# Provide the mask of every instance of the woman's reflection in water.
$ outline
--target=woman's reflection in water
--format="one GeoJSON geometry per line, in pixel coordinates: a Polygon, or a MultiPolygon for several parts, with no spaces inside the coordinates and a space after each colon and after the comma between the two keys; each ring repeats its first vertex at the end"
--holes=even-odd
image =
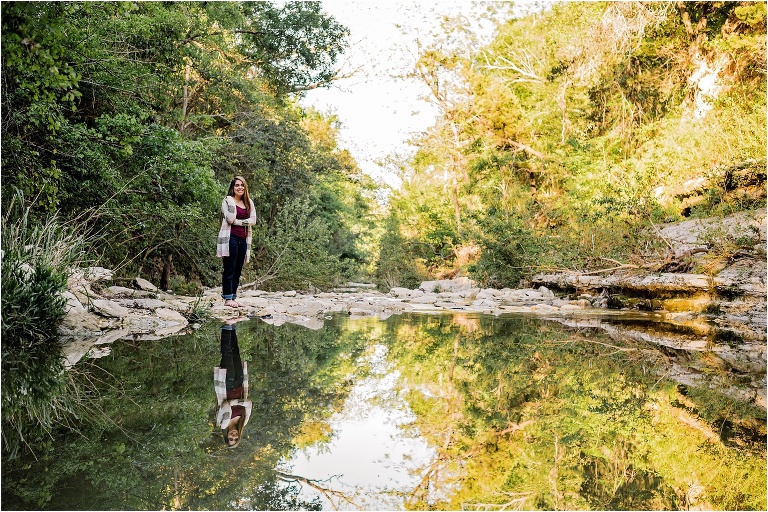
{"type": "Polygon", "coordinates": [[[236,318],[228,321],[221,327],[221,361],[218,367],[214,367],[214,384],[217,400],[216,423],[222,430],[225,444],[230,448],[235,448],[240,443],[244,426],[248,423],[253,403],[248,398],[248,385],[247,362],[241,361],[235,326],[236,318]]]}

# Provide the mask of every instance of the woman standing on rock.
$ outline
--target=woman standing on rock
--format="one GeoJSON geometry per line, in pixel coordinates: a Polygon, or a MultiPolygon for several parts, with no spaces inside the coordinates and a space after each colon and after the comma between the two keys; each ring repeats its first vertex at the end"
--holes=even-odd
{"type": "Polygon", "coordinates": [[[236,301],[238,287],[243,264],[249,262],[252,239],[252,226],[256,221],[256,214],[254,204],[250,198],[246,181],[242,176],[235,176],[231,181],[228,192],[221,204],[222,221],[217,243],[217,257],[223,257],[222,290],[222,297],[225,301],[225,305],[234,308],[243,306],[236,301]]]}

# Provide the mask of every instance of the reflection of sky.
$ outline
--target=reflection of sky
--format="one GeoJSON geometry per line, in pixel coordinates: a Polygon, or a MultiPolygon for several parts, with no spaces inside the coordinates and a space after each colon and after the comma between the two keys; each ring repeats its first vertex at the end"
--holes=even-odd
{"type": "MultiPolygon", "coordinates": [[[[387,366],[386,358],[387,348],[381,345],[375,345],[364,360],[371,370],[369,376],[357,382],[346,401],[342,410],[331,417],[332,438],[330,442],[299,450],[291,460],[285,462],[286,471],[309,479],[326,480],[323,487],[345,492],[360,509],[403,509],[403,496],[415,488],[420,479],[421,469],[435,459],[435,453],[424,440],[409,433],[402,426],[413,421],[415,417],[395,388],[400,373],[387,366]]],[[[319,493],[304,484],[304,496],[313,497],[319,493]]],[[[358,507],[342,502],[336,504],[342,509],[354,510],[358,507]]],[[[324,498],[324,509],[332,508],[324,498]]]]}

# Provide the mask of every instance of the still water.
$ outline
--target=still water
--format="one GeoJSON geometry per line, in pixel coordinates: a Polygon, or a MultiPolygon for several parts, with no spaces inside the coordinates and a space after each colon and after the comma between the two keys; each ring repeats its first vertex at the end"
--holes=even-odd
{"type": "Polygon", "coordinates": [[[83,413],[42,446],[34,447],[35,456],[3,464],[2,508],[22,510],[157,510],[161,509],[360,510],[438,509],[443,510],[574,509],[766,509],[765,410],[704,387],[685,385],[670,379],[670,370],[695,359],[700,373],[702,357],[608,337],[603,331],[525,317],[469,315],[401,315],[387,319],[334,317],[320,330],[248,320],[225,326],[212,324],[195,333],[156,341],[117,341],[105,357],[82,361],[71,370],[80,390],[83,413]],[[222,378],[217,398],[213,368],[225,366],[230,377],[246,362],[243,390],[222,378]],[[224,429],[237,410],[246,421],[235,448],[227,447],[224,429]]]}

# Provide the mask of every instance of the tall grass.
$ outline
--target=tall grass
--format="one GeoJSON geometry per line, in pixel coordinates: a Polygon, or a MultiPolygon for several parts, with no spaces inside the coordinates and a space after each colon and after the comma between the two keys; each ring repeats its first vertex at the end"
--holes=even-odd
{"type": "Polygon", "coordinates": [[[63,364],[62,346],[58,336],[58,327],[65,314],[66,299],[60,293],[65,290],[70,269],[84,263],[89,239],[73,222],[63,222],[55,214],[38,217],[25,205],[22,196],[16,195],[2,217],[1,235],[2,243],[1,267],[2,353],[2,450],[4,456],[15,457],[24,445],[32,448],[59,422],[71,417],[75,408],[69,383],[63,364]]]}

